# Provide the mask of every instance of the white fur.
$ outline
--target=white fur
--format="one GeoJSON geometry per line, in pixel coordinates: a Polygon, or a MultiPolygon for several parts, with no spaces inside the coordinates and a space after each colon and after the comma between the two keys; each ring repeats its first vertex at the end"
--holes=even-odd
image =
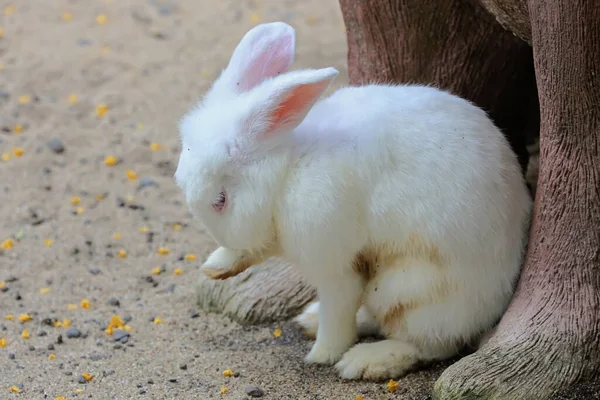
{"type": "Polygon", "coordinates": [[[452,356],[461,345],[487,331],[502,314],[510,300],[521,263],[531,205],[531,200],[515,155],[504,137],[483,111],[465,100],[435,88],[415,85],[346,87],[317,102],[319,96],[338,72],[330,68],[279,73],[282,65],[289,67],[294,59],[294,30],[284,23],[263,24],[246,34],[254,39],[240,42],[235,54],[253,55],[259,64],[232,62],[200,103],[181,120],[182,151],[175,178],[185,194],[188,205],[221,247],[206,262],[221,269],[233,264],[234,255],[255,252],[282,256],[292,261],[318,290],[320,304],[311,306],[296,320],[308,330],[318,330],[316,342],[305,361],[336,364],[342,378],[383,379],[402,375],[417,363],[452,356]],[[374,277],[367,282],[352,269],[354,259],[362,249],[378,246],[401,255],[409,236],[415,235],[438,249],[448,265],[441,266],[423,257],[407,255],[381,267],[374,277]],[[387,341],[353,346],[359,334],[376,333],[385,314],[398,305],[407,305],[400,322],[386,331],[387,341]],[[214,211],[212,204],[224,188],[228,202],[222,213],[214,211]],[[258,65],[276,51],[279,68],[258,65]],[[281,121],[274,119],[279,106],[293,111],[281,121]],[[291,93],[302,93],[303,102],[284,103],[291,93]],[[240,80],[248,89],[239,91],[240,80]]]}

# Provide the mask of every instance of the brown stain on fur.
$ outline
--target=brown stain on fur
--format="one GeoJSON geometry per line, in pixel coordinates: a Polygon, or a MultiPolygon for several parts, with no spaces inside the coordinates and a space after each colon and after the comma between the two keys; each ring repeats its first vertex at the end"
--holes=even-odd
{"type": "Polygon", "coordinates": [[[448,263],[447,259],[442,255],[438,246],[429,243],[420,235],[415,233],[411,233],[404,242],[397,246],[383,245],[369,245],[355,255],[353,263],[353,270],[364,279],[368,282],[377,275],[380,268],[386,268],[402,262],[405,258],[413,258],[426,261],[432,264],[442,267],[446,266],[448,263]]]}

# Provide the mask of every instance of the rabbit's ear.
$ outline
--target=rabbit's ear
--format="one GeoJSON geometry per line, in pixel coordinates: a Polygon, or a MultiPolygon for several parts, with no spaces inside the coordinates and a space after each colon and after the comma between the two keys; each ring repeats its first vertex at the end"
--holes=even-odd
{"type": "Polygon", "coordinates": [[[302,122],[310,110],[331,82],[339,73],[335,68],[326,68],[317,70],[302,70],[289,73],[278,82],[273,82],[274,84],[270,90],[270,94],[264,104],[262,112],[266,117],[265,129],[258,136],[268,136],[293,129],[302,122]]]}
{"type": "Polygon", "coordinates": [[[235,49],[227,68],[228,82],[237,92],[245,92],[253,88],[267,78],[274,77],[288,71],[294,61],[295,51],[295,30],[288,24],[281,22],[274,22],[259,25],[247,32],[235,49]]]}

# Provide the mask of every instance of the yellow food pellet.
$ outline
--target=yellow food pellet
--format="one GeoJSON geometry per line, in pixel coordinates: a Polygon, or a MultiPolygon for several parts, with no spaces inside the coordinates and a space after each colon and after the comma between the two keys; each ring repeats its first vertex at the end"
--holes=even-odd
{"type": "Polygon", "coordinates": [[[78,101],[78,96],[76,94],[72,93],[73,94],[69,94],[68,98],[68,102],[71,104],[76,104],[78,101]]]}
{"type": "Polygon", "coordinates": [[[14,245],[14,241],[10,238],[5,240],[0,244],[0,249],[9,250],[13,249],[14,245]]]}
{"type": "Polygon", "coordinates": [[[150,145],[150,149],[154,151],[158,151],[158,150],[162,149],[162,147],[159,143],[153,142],[150,145]]]}
{"type": "Polygon", "coordinates": [[[84,392],[84,389],[79,388],[74,391],[79,394],[80,394],[84,392]]]}
{"type": "Polygon", "coordinates": [[[77,215],[81,214],[85,211],[84,207],[76,207],[75,210],[74,210],[77,215]]]}
{"type": "Polygon", "coordinates": [[[197,258],[196,254],[190,253],[185,255],[185,259],[188,261],[195,261],[197,258]]]}
{"type": "Polygon", "coordinates": [[[72,13],[68,12],[66,12],[62,14],[62,19],[65,21],[70,21],[74,18],[73,17],[72,13]]]}
{"type": "Polygon", "coordinates": [[[118,163],[118,159],[114,156],[106,156],[104,161],[105,165],[109,166],[113,166],[117,164],[118,163]]]}
{"type": "Polygon", "coordinates": [[[29,336],[29,331],[26,329],[23,330],[21,335],[23,339],[28,339],[30,335],[29,336]]]}
{"type": "Polygon", "coordinates": [[[20,104],[26,104],[30,102],[31,100],[31,96],[27,95],[20,95],[18,98],[19,105],[20,104]]]}
{"type": "Polygon", "coordinates": [[[18,133],[19,134],[23,132],[23,125],[21,124],[16,124],[13,129],[15,133],[18,133]]]}
{"type": "Polygon", "coordinates": [[[250,20],[253,24],[257,24],[260,20],[260,16],[255,12],[253,12],[250,16],[250,20]]]}
{"type": "Polygon", "coordinates": [[[105,14],[99,14],[96,18],[96,22],[101,25],[105,24],[107,22],[107,18],[105,14]]]}
{"type": "Polygon", "coordinates": [[[399,385],[398,382],[397,382],[392,379],[390,379],[390,380],[386,385],[386,389],[387,387],[388,392],[393,392],[397,389],[399,385]]]}
{"type": "Polygon", "coordinates": [[[42,294],[46,294],[50,292],[51,290],[51,288],[47,287],[43,287],[45,288],[40,288],[40,293],[42,294]]]}
{"type": "Polygon", "coordinates": [[[114,233],[112,236],[113,239],[118,240],[122,238],[122,235],[119,233],[114,233]]]}
{"type": "Polygon", "coordinates": [[[80,197],[76,196],[72,196],[70,199],[70,203],[73,205],[77,205],[81,203],[81,201],[80,197]]]}
{"type": "Polygon", "coordinates": [[[6,347],[7,343],[7,340],[3,337],[1,338],[0,339],[0,348],[2,348],[6,347]]]}
{"type": "Polygon", "coordinates": [[[23,323],[31,321],[32,319],[31,315],[27,313],[19,315],[18,320],[23,323]]]}
{"type": "Polygon", "coordinates": [[[8,389],[10,392],[19,393],[22,391],[17,386],[13,385],[14,386],[9,387],[9,389],[8,389]]]}
{"type": "Polygon", "coordinates": [[[159,317],[155,317],[153,322],[155,323],[153,324],[162,324],[162,319],[159,317]]]}
{"type": "Polygon", "coordinates": [[[9,161],[11,157],[9,153],[3,153],[2,156],[2,160],[5,161],[9,161]]]}
{"type": "Polygon", "coordinates": [[[125,329],[125,322],[117,315],[113,315],[106,329],[105,328],[105,333],[109,335],[112,335],[115,329],[125,329]]]}
{"type": "Polygon", "coordinates": [[[67,306],[68,309],[73,310],[78,308],[79,307],[75,304],[69,303],[67,306]]]}
{"type": "Polygon", "coordinates": [[[96,116],[98,117],[102,117],[106,115],[109,110],[109,107],[105,104],[98,104],[100,105],[96,106],[96,116]]]}
{"type": "Polygon", "coordinates": [[[232,377],[234,374],[232,370],[228,369],[223,371],[223,376],[228,377],[232,377]]]}
{"type": "Polygon", "coordinates": [[[49,360],[53,360],[56,359],[56,355],[51,353],[52,354],[49,354],[48,358],[49,360]]]}
{"type": "Polygon", "coordinates": [[[14,320],[14,316],[10,314],[9,314],[4,317],[5,319],[10,321],[14,320]]]}
{"type": "Polygon", "coordinates": [[[358,396],[354,399],[357,400],[364,400],[364,398],[360,395],[356,395],[358,396]]]}
{"type": "Polygon", "coordinates": [[[127,256],[127,252],[125,250],[121,250],[118,252],[118,256],[121,258],[126,258],[127,256]]]}
{"type": "Polygon", "coordinates": [[[51,247],[53,244],[53,240],[49,239],[45,239],[44,241],[44,245],[48,247],[51,247]]]}
{"type": "Polygon", "coordinates": [[[169,249],[164,247],[160,247],[157,251],[158,254],[163,255],[167,255],[171,252],[170,251],[169,249]]]}
{"type": "Polygon", "coordinates": [[[131,326],[127,325],[124,325],[123,328],[124,331],[129,332],[131,331],[131,326]]]}
{"type": "Polygon", "coordinates": [[[92,380],[94,378],[93,375],[90,374],[86,372],[82,374],[82,377],[88,382],[92,380]]]}
{"type": "Polygon", "coordinates": [[[151,271],[153,275],[159,275],[162,271],[161,267],[159,266],[156,267],[151,271]]]}
{"type": "Polygon", "coordinates": [[[221,394],[225,394],[227,391],[227,389],[225,385],[223,385],[220,390],[221,394]]]}
{"type": "Polygon", "coordinates": [[[279,338],[281,336],[282,332],[283,331],[279,328],[276,328],[273,333],[273,335],[275,338],[279,338]]]}
{"type": "Polygon", "coordinates": [[[63,326],[66,327],[70,327],[71,323],[72,322],[68,319],[64,319],[62,323],[63,326]]]}
{"type": "Polygon", "coordinates": [[[0,281],[0,289],[6,286],[6,282],[4,281],[0,281]]]}
{"type": "Polygon", "coordinates": [[[65,400],[67,399],[63,396],[59,396],[54,399],[56,400],[65,400]]]}
{"type": "Polygon", "coordinates": [[[80,301],[80,306],[85,309],[90,309],[91,307],[90,301],[88,299],[84,299],[80,301]]]}
{"type": "Polygon", "coordinates": [[[140,233],[144,233],[148,232],[149,228],[147,226],[143,226],[138,229],[140,233]]]}
{"type": "Polygon", "coordinates": [[[126,172],[126,176],[127,174],[128,179],[132,180],[136,180],[137,178],[137,174],[132,170],[131,169],[127,169],[126,172]]]}
{"type": "Polygon", "coordinates": [[[24,149],[19,147],[15,147],[17,148],[13,148],[13,154],[17,157],[21,157],[24,153],[24,149]]]}
{"type": "Polygon", "coordinates": [[[13,14],[15,10],[15,6],[13,5],[8,5],[4,10],[4,14],[5,16],[9,16],[13,14]]]}
{"type": "Polygon", "coordinates": [[[173,228],[173,229],[178,231],[182,229],[182,225],[178,223],[175,223],[172,228],[173,228]]]}
{"type": "Polygon", "coordinates": [[[106,194],[99,194],[97,195],[96,196],[96,200],[101,201],[105,199],[106,198],[106,194]]]}
{"type": "Polygon", "coordinates": [[[183,272],[183,270],[179,268],[176,268],[173,273],[175,275],[181,275],[183,272]]]}
{"type": "Polygon", "coordinates": [[[1,40],[4,35],[4,30],[0,25],[0,38],[1,40]]]}
{"type": "Polygon", "coordinates": [[[60,321],[54,321],[53,324],[54,327],[58,328],[63,326],[63,323],[60,321]]]}

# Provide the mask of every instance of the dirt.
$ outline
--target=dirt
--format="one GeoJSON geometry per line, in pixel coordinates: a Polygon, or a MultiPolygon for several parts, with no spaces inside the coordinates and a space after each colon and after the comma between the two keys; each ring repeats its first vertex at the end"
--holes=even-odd
{"type": "Polygon", "coordinates": [[[297,58],[294,68],[335,66],[341,72],[331,90],[347,82],[345,38],[340,10],[336,0],[270,1],[36,0],[0,2],[0,156],[0,242],[5,243],[0,254],[0,338],[0,389],[0,399],[89,398],[112,399],[246,399],[246,385],[262,388],[265,399],[377,399],[425,399],[440,367],[403,378],[397,391],[389,394],[384,383],[344,382],[329,368],[303,365],[302,359],[312,345],[291,322],[246,328],[222,316],[197,310],[195,287],[200,262],[216,245],[189,215],[173,177],[179,154],[177,123],[224,66],[242,35],[256,23],[279,20],[288,22],[297,29],[297,58]],[[127,320],[128,333],[107,334],[105,330],[113,314],[127,320]],[[27,323],[17,320],[26,313],[32,317],[27,323]],[[227,368],[235,373],[231,378],[222,374],[227,368]],[[278,327],[282,332],[278,339],[273,333],[278,327]],[[89,301],[89,308],[81,308],[84,300],[89,301]],[[157,254],[162,246],[169,254],[157,254]],[[30,338],[21,337],[26,329],[30,338]]]}

